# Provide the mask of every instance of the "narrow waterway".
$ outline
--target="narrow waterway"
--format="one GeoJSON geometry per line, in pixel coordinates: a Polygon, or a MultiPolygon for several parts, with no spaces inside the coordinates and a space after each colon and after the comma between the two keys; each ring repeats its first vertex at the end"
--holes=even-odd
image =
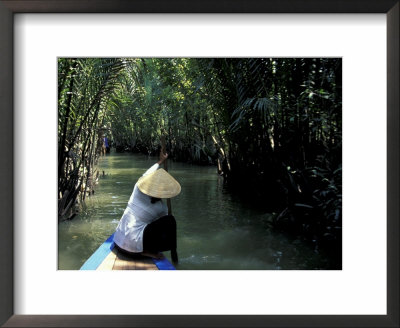
{"type": "MultiPolygon", "coordinates": [[[[285,235],[269,230],[267,223],[272,214],[239,202],[224,188],[222,178],[216,174],[216,168],[193,165],[169,161],[169,171],[180,183],[182,187],[181,194],[172,199],[172,211],[177,221],[178,237],[178,253],[180,262],[176,269],[190,270],[231,269],[237,270],[304,269],[324,269],[326,262],[322,256],[316,253],[307,245],[297,240],[290,240],[285,235]]],[[[137,179],[152,165],[156,162],[157,158],[143,155],[121,154],[112,153],[100,159],[98,169],[101,174],[95,194],[87,199],[80,214],[70,221],[60,223],[58,238],[58,269],[77,270],[90,256],[114,231],[125,208],[137,179]]],[[[165,253],[169,258],[169,252],[165,253]]]]}

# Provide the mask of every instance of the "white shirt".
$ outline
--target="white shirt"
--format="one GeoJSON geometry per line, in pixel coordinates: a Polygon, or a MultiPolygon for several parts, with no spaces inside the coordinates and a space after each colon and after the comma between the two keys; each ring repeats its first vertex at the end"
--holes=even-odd
{"type": "MultiPolygon", "coordinates": [[[[135,185],[127,206],[117,227],[114,236],[114,242],[123,249],[132,252],[143,252],[143,233],[146,226],[150,223],[163,216],[168,214],[167,206],[162,201],[158,201],[152,204],[151,201],[151,197],[141,192],[137,186],[137,183],[135,185]]],[[[155,171],[159,168],[159,164],[156,163],[142,175],[147,175],[155,171]]]]}

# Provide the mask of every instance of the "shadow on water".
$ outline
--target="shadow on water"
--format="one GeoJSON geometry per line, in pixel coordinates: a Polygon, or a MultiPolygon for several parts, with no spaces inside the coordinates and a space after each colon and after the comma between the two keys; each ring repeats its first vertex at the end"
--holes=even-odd
{"type": "MultiPolygon", "coordinates": [[[[183,192],[172,200],[172,210],[177,222],[178,234],[178,251],[180,262],[176,269],[185,270],[222,270],[226,269],[239,270],[312,269],[326,269],[327,262],[323,255],[315,253],[311,247],[298,240],[291,240],[284,235],[270,230],[268,223],[272,214],[240,201],[224,188],[222,177],[216,175],[216,167],[199,166],[169,161],[169,171],[181,184],[183,192]]],[[[100,182],[94,195],[88,198],[80,214],[71,221],[60,223],[58,237],[59,269],[77,270],[86,260],[114,231],[129,199],[135,183],[145,170],[157,161],[157,158],[134,154],[111,154],[100,159],[98,169],[100,173],[100,182]]],[[[169,252],[165,253],[169,258],[169,252]]]]}

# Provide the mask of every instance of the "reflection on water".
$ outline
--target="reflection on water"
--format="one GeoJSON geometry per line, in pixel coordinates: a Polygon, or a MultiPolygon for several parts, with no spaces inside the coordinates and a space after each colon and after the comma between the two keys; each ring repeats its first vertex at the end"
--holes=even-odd
{"type": "MultiPolygon", "coordinates": [[[[178,235],[178,253],[180,262],[176,269],[194,270],[225,269],[245,270],[258,269],[266,270],[275,269],[322,269],[326,264],[324,259],[310,248],[298,240],[292,241],[282,235],[268,229],[266,222],[271,218],[270,214],[234,201],[230,194],[224,190],[222,178],[217,175],[215,167],[203,167],[169,161],[169,171],[181,184],[183,192],[172,200],[172,211],[177,221],[178,235]]],[[[60,223],[58,237],[59,269],[78,269],[86,260],[114,231],[129,199],[135,183],[145,170],[156,162],[158,158],[141,155],[123,154],[111,154],[100,159],[98,167],[100,174],[100,182],[94,195],[88,198],[82,208],[82,212],[71,221],[60,223]]]]}

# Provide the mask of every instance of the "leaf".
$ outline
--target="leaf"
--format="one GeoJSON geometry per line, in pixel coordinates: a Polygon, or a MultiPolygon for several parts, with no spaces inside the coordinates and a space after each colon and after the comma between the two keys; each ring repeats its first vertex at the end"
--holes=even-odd
{"type": "Polygon", "coordinates": [[[295,203],[294,206],[299,207],[307,208],[312,209],[315,207],[305,204],[299,203],[295,203]]]}

